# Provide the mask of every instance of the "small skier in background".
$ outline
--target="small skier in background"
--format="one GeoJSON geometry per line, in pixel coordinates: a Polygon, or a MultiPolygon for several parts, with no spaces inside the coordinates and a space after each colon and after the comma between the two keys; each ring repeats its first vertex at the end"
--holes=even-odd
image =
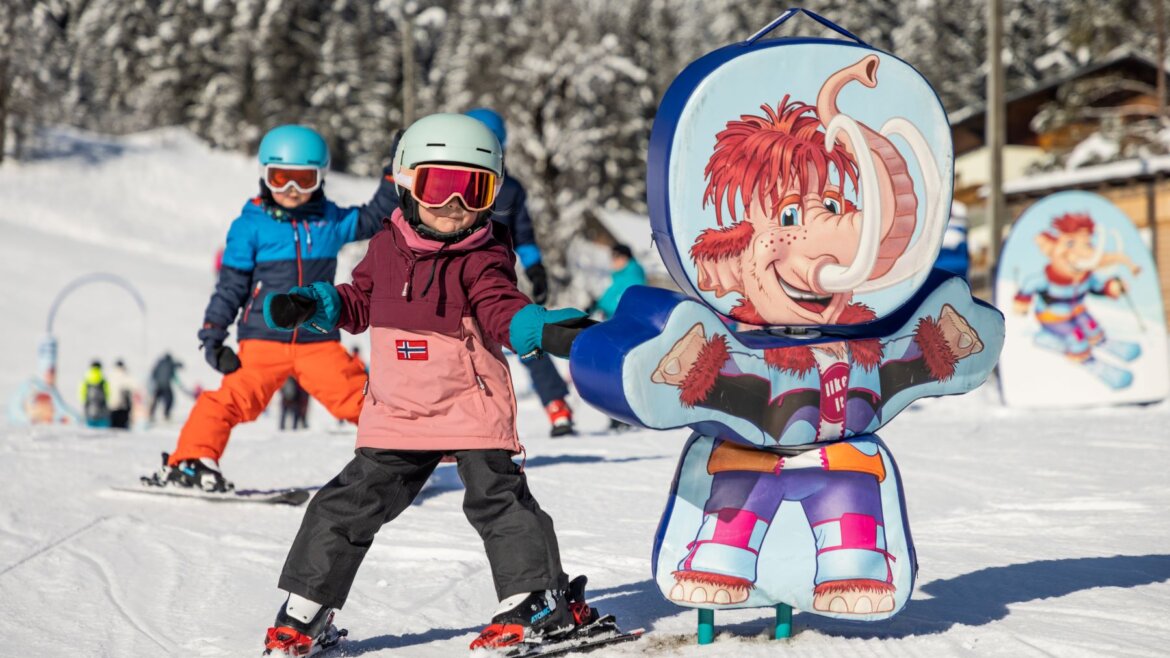
{"type": "Polygon", "coordinates": [[[606,320],[613,316],[624,293],[631,287],[646,284],[646,278],[644,270],[634,257],[631,249],[627,245],[618,243],[611,248],[611,284],[591,308],[590,311],[599,311],[606,320]]]}
{"type": "Polygon", "coordinates": [[[151,372],[151,398],[149,408],[149,422],[154,423],[156,410],[161,403],[164,420],[169,422],[174,401],[173,385],[177,382],[177,370],[183,367],[182,363],[174,359],[168,351],[155,364],[151,372]]]}
{"type": "MultiPolygon", "coordinates": [[[[511,244],[531,284],[532,300],[542,306],[548,298],[548,279],[527,205],[527,193],[522,184],[513,176],[505,175],[491,219],[507,227],[511,238],[511,244]]],[[[555,437],[575,434],[572,411],[566,401],[569,391],[566,383],[550,359],[536,359],[523,363],[531,378],[534,388],[549,419],[551,436],[555,437]]],[[[465,113],[484,123],[498,139],[502,147],[506,147],[507,137],[506,123],[498,113],[488,108],[475,108],[465,113]]]]}
{"type": "Polygon", "coordinates": [[[1106,253],[1107,236],[1102,234],[1098,248],[1093,245],[1095,222],[1087,215],[1069,213],[1055,219],[1050,229],[1036,235],[1037,247],[1050,260],[1045,269],[1022,282],[1014,300],[1014,312],[1023,315],[1034,305],[1034,314],[1041,327],[1033,341],[1040,347],[1062,353],[1070,360],[1083,366],[1106,385],[1115,390],[1129,387],[1134,379],[1131,372],[1096,358],[1102,352],[1127,363],[1141,356],[1141,348],[1138,343],[1109,339],[1086,305],[1086,297],[1095,295],[1118,299],[1127,293],[1126,283],[1113,273],[1115,266],[1124,265],[1136,276],[1141,270],[1122,251],[1106,253]]]}
{"type": "Polygon", "coordinates": [[[79,397],[84,411],[84,415],[87,426],[104,428],[110,427],[111,421],[108,402],[110,398],[110,389],[103,372],[101,362],[95,359],[91,363],[79,388],[79,397]]]}
{"type": "Polygon", "coordinates": [[[109,403],[110,411],[110,427],[118,429],[129,429],[130,420],[133,403],[135,386],[133,380],[127,371],[123,360],[118,358],[114,366],[107,375],[107,379],[110,395],[109,403]]]}
{"type": "Polygon", "coordinates": [[[353,363],[335,331],[324,334],[306,331],[278,332],[266,327],[261,311],[270,292],[334,279],[338,251],[347,243],[370,238],[382,228],[382,221],[398,203],[393,183],[385,176],[368,204],[358,207],[341,208],[327,198],[323,187],[331,156],[324,138],[310,127],[284,124],[266,133],[259,146],[258,160],[262,170],[259,195],[246,202],[229,229],[215,290],[207,306],[199,336],[207,362],[225,376],[219,389],[199,394],[171,454],[165,454],[161,469],[143,481],[148,485],[190,487],[223,494],[235,487],[221,473],[219,462],[235,425],[257,419],[290,374],[337,418],[357,422],[366,374],[353,363]],[[240,354],[225,345],[230,325],[237,324],[240,354]]]}
{"type": "Polygon", "coordinates": [[[286,429],[286,424],[290,424],[293,431],[299,428],[307,429],[307,410],[309,398],[309,394],[302,388],[294,377],[289,376],[280,389],[280,404],[281,410],[279,427],[282,431],[286,429]]]}
{"type": "Polygon", "coordinates": [[[584,599],[584,576],[569,581],[562,568],[553,523],[530,492],[524,471],[511,458],[522,450],[515,429],[515,398],[502,345],[530,358],[549,348],[545,326],[585,317],[575,309],[549,311],[532,303],[519,291],[505,227],[489,220],[504,170],[500,142],[482,123],[460,114],[437,114],[419,120],[404,133],[393,161],[402,201],[353,273],[353,283],[335,286],[323,281],[271,297],[263,312],[270,326],[286,330],[371,332],[372,357],[368,392],[359,421],[356,457],[311,499],[278,583],[289,594],[266,636],[266,651],[300,656],[338,641],[340,633],[332,624],[333,612],[344,605],[359,567],[378,530],[406,510],[445,455],[453,457],[466,489],[464,511],[483,539],[500,603],[489,624],[472,644],[472,649],[552,640],[596,619],[584,599]]]}

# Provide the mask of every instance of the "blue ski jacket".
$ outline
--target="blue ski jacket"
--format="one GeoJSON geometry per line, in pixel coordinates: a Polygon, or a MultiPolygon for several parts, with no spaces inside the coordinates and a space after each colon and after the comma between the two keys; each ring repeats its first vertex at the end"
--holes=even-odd
{"type": "Polygon", "coordinates": [[[224,338],[227,330],[239,317],[237,339],[259,339],[283,342],[304,343],[339,340],[339,332],[335,330],[327,334],[300,331],[284,332],[268,328],[262,315],[266,295],[284,293],[294,286],[306,286],[317,281],[334,282],[338,251],[347,243],[370,238],[383,227],[383,218],[389,217],[400,201],[391,178],[384,175],[373,198],[366,205],[342,208],[327,199],[320,206],[320,214],[288,213],[269,206],[259,197],[249,200],[229,229],[218,280],[205,312],[203,328],[198,334],[202,342],[212,337],[224,338]]]}

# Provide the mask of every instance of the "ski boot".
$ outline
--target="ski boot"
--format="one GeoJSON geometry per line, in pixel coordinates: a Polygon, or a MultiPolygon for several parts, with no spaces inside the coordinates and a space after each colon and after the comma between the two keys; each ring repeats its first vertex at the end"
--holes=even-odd
{"type": "Polygon", "coordinates": [[[572,630],[576,624],[573,613],[563,591],[547,590],[523,594],[519,594],[503,599],[491,622],[470,645],[471,650],[506,647],[522,643],[539,643],[558,636],[572,630]]]}
{"type": "Polygon", "coordinates": [[[546,407],[546,412],[549,418],[551,426],[550,433],[550,437],[557,437],[575,434],[571,409],[563,399],[557,399],[549,403],[546,407]]]}
{"type": "Polygon", "coordinates": [[[338,628],[332,624],[335,610],[323,606],[309,623],[305,623],[287,614],[287,601],[281,608],[272,627],[267,630],[263,655],[290,656],[301,657],[314,655],[340,644],[341,639],[347,635],[347,630],[338,628]]]}
{"type": "Polygon", "coordinates": [[[608,430],[611,432],[617,433],[632,430],[635,428],[630,424],[625,422],[611,417],[608,430]]]}
{"type": "Polygon", "coordinates": [[[160,470],[148,477],[141,478],[144,485],[157,486],[171,486],[203,490],[210,493],[224,493],[234,490],[234,484],[224,478],[216,461],[209,458],[184,460],[175,466],[169,466],[169,453],[162,453],[162,466],[160,470]]]}

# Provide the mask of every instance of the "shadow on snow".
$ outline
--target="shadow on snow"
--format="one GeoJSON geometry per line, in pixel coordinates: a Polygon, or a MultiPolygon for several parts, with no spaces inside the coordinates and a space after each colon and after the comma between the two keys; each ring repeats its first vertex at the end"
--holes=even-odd
{"type": "Polygon", "coordinates": [[[1119,556],[1045,560],[983,569],[949,579],[930,582],[919,589],[931,599],[911,600],[900,614],[885,623],[851,622],[812,615],[799,615],[794,624],[828,635],[846,637],[902,638],[917,635],[942,633],[957,625],[979,626],[1003,619],[1009,615],[1008,605],[1062,596],[1101,587],[1131,588],[1170,580],[1170,555],[1119,556]]]}
{"type": "MultiPolygon", "coordinates": [[[[945,580],[933,581],[920,589],[932,599],[912,600],[898,616],[887,622],[853,622],[800,613],[793,618],[796,633],[810,631],[836,637],[885,639],[942,633],[957,625],[980,626],[1006,618],[1011,604],[1062,596],[1099,587],[1135,587],[1170,580],[1170,555],[1147,555],[1049,560],[987,568],[945,580]]],[[[687,611],[663,599],[654,580],[648,580],[589,591],[589,600],[603,613],[615,614],[623,628],[651,627],[658,621],[687,611]]],[[[342,656],[357,656],[381,650],[402,648],[472,636],[480,627],[467,627],[456,629],[438,629],[402,635],[384,635],[346,643],[342,656]]],[[[768,619],[721,625],[716,614],[716,631],[748,637],[771,632],[771,623],[768,619]]]]}

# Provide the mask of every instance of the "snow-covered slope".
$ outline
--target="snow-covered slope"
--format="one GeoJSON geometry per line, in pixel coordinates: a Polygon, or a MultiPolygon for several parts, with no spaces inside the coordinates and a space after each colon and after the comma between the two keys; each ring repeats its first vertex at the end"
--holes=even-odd
{"type": "MultiPolygon", "coordinates": [[[[686,432],[603,434],[606,419],[575,400],[582,436],[552,440],[535,397],[522,396],[520,424],[533,491],[555,520],[567,570],[590,575],[593,602],[629,627],[647,627],[644,640],[592,655],[730,656],[1163,656],[1170,639],[1170,519],[1170,432],[1170,406],[1045,413],[1006,411],[987,387],[967,397],[924,401],[904,413],[882,434],[900,464],[921,571],[915,596],[901,615],[883,624],[847,623],[798,612],[791,641],[769,642],[769,610],[717,613],[721,635],[713,646],[694,646],[695,614],[664,601],[650,578],[650,549],[686,432]]],[[[62,428],[0,428],[0,656],[231,656],[259,654],[264,631],[282,600],[274,584],[304,508],[212,504],[112,492],[109,486],[131,482],[174,444],[178,423],[125,433],[62,428]]],[[[193,335],[212,285],[211,258],[235,209],[253,190],[254,169],[247,158],[208,151],[181,132],[164,131],[118,141],[71,135],[82,146],[108,143],[113,153],[96,158],[74,155],[0,168],[0,316],[5,320],[0,358],[0,400],[36,365],[32,352],[51,299],[68,280],[93,270],[109,271],[132,280],[146,298],[148,355],[140,355],[138,319],[133,304],[115,289],[96,286],[72,299],[57,318],[65,395],[71,397],[85,360],[124,354],[140,374],[142,359],[169,348],[188,364],[186,379],[214,387],[219,379],[202,363],[193,335]]],[[[460,656],[496,605],[481,542],[462,515],[457,477],[444,465],[413,506],[378,536],[338,622],[352,633],[343,656],[460,656]]],[[[279,433],[271,415],[238,429],[222,465],[244,487],[321,485],[352,455],[352,430],[339,430],[317,412],[307,432],[279,433]]],[[[330,192],[346,201],[360,201],[375,183],[333,177],[330,192]]]]}

